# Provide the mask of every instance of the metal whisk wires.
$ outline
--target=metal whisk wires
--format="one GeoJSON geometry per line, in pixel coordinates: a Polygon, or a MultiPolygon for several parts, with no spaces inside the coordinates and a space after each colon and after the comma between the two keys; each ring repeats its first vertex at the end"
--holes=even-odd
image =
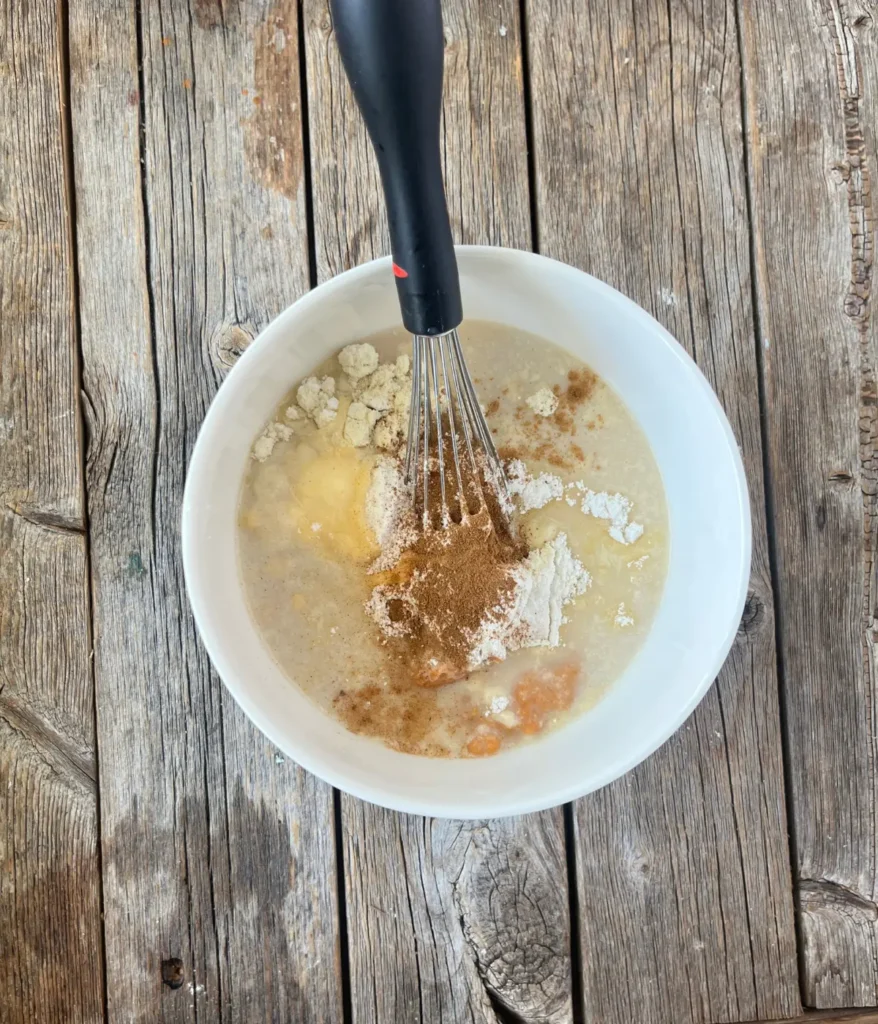
{"type": "Polygon", "coordinates": [[[486,506],[485,486],[492,487],[498,496],[506,495],[506,483],[502,465],[476,394],[463,354],[457,330],[433,337],[413,335],[412,394],[405,467],[405,477],[426,530],[438,520],[441,529],[453,521],[459,522],[486,506]]]}

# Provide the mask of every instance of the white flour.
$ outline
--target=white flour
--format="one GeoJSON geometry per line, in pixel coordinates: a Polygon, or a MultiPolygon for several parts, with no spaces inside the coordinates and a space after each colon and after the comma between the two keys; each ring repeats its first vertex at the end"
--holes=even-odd
{"type": "Polygon", "coordinates": [[[569,550],[566,534],[560,532],[553,540],[530,552],[527,558],[510,571],[517,584],[508,604],[492,611],[473,638],[473,646],[469,659],[469,667],[473,669],[491,660],[504,660],[510,652],[527,647],[558,647],[560,643],[560,627],[565,621],[563,610],[566,605],[585,592],[591,582],[591,576],[569,550]]]}
{"type": "Polygon", "coordinates": [[[585,488],[582,499],[581,508],[582,512],[600,519],[608,520],[610,524],[609,531],[610,536],[619,543],[628,544],[635,542],[643,533],[642,524],[628,522],[633,503],[629,499],[618,493],[611,495],[606,492],[595,492],[585,488]]]}
{"type": "Polygon", "coordinates": [[[488,713],[495,715],[501,714],[509,707],[510,701],[508,696],[501,694],[499,694],[492,697],[489,705],[489,709],[488,713]]]}
{"type": "Polygon", "coordinates": [[[609,534],[612,539],[624,545],[633,543],[643,535],[643,525],[628,521],[633,507],[631,500],[618,493],[596,492],[590,489],[581,480],[566,484],[556,475],[545,472],[536,477],[531,476],[522,460],[512,460],[507,467],[508,494],[518,499],[519,511],[525,512],[541,508],[555,500],[564,499],[570,507],[580,506],[582,513],[609,522],[609,534]]]}
{"type": "Polygon", "coordinates": [[[512,460],[507,467],[507,481],[509,494],[518,497],[520,511],[524,512],[541,508],[550,502],[562,498],[565,488],[562,480],[553,474],[543,473],[535,478],[529,474],[524,463],[520,460],[512,460]]]}
{"type": "Polygon", "coordinates": [[[402,468],[398,459],[381,455],[378,459],[372,473],[370,485],[366,499],[366,522],[372,531],[381,550],[381,554],[370,567],[370,572],[377,572],[392,567],[398,560],[402,553],[416,538],[410,495],[405,485],[402,468]]]}

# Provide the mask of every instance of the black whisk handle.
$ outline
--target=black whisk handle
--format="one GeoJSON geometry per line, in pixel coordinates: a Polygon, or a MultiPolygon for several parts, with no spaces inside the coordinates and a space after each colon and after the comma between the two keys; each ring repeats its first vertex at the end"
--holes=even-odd
{"type": "Polygon", "coordinates": [[[440,153],[440,126],[444,48],[440,0],[330,0],[334,29],[345,70],[377,155],[389,219],[394,269],[404,325],[413,334],[438,335],[458,327],[462,319],[459,279],[443,184],[440,153]]]}

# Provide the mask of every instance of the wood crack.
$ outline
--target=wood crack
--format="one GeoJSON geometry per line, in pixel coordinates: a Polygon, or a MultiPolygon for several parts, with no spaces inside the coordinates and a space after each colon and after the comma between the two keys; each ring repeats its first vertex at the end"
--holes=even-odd
{"type": "Polygon", "coordinates": [[[58,533],[72,534],[81,536],[85,534],[85,528],[81,519],[77,517],[72,517],[50,510],[42,509],[36,506],[25,503],[13,502],[6,502],[6,507],[14,515],[39,528],[58,533]]]}
{"type": "MultiPolygon", "coordinates": [[[[748,891],[746,866],[743,845],[741,837],[741,826],[739,822],[733,773],[728,756],[724,760],[730,795],[730,806],[743,888],[743,903],[746,920],[746,931],[750,945],[750,969],[753,986],[753,995],[754,1005],[758,1006],[759,998],[759,985],[756,972],[756,955],[753,946],[753,927],[750,916],[750,903],[751,897],[748,891]]],[[[729,735],[722,695],[722,689],[717,687],[718,707],[724,735],[729,735]]]]}
{"type": "Polygon", "coordinates": [[[97,775],[94,757],[79,749],[65,737],[39,717],[35,712],[13,697],[4,695],[0,690],[0,720],[27,742],[41,760],[57,774],[83,790],[93,799],[97,789],[97,775]]]}
{"type": "Polygon", "coordinates": [[[799,884],[802,912],[817,911],[827,908],[835,909],[862,917],[865,921],[878,922],[878,904],[847,886],[830,880],[802,879],[799,884]]]}
{"type": "Polygon", "coordinates": [[[410,875],[405,852],[405,845],[402,835],[398,834],[397,838],[399,843],[404,876],[404,890],[406,898],[414,946],[414,961],[416,973],[419,1008],[419,1021],[423,1024],[424,1020],[423,993],[423,988],[420,959],[421,952],[415,920],[414,911],[409,883],[410,875]]]}
{"type": "MultiPolygon", "coordinates": [[[[138,134],[140,165],[140,188],[144,230],[143,249],[145,269],[145,284],[149,315],[149,347],[154,387],[154,423],[156,434],[151,455],[151,532],[153,539],[153,557],[156,553],[156,501],[158,481],[158,460],[161,440],[162,418],[160,375],[158,365],[156,303],[153,287],[154,275],[152,244],[152,225],[148,189],[148,151],[146,135],[147,127],[145,86],[146,82],[143,13],[142,0],[138,0],[135,6],[134,21],[137,63],[138,101],[138,134]]],[[[160,29],[164,31],[160,19],[160,29]]]]}
{"type": "Polygon", "coordinates": [[[500,996],[480,973],[487,997],[497,1018],[498,1024],[527,1024],[526,1019],[502,1000],[500,996]]]}

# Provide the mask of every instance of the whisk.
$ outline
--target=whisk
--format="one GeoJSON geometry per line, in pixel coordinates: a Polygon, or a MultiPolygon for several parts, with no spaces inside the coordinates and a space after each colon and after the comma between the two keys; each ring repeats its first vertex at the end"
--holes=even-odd
{"type": "Polygon", "coordinates": [[[343,64],[376,152],[387,207],[396,282],[403,323],[413,336],[412,397],[405,465],[406,479],[425,526],[459,521],[486,504],[502,515],[503,502],[491,501],[490,491],[502,495],[506,486],[501,462],[466,364],[457,330],[463,318],[459,278],[444,190],[440,152],[440,128],[444,45],[440,0],[330,0],[333,23],[343,64]]]}
{"type": "Polygon", "coordinates": [[[418,335],[413,336],[412,394],[405,467],[405,477],[426,528],[435,520],[431,491],[438,500],[438,521],[443,527],[450,521],[461,521],[474,511],[491,506],[491,511],[502,515],[503,503],[487,502],[482,485],[488,485],[498,497],[506,492],[506,483],[501,462],[467,368],[457,329],[434,337],[418,335]],[[452,460],[447,473],[445,462],[449,453],[452,460]]]}

